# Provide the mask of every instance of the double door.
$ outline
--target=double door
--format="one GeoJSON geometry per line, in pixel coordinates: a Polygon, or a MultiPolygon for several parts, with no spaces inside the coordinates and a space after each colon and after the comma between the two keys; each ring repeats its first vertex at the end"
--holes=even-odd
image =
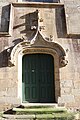
{"type": "Polygon", "coordinates": [[[38,103],[51,103],[55,102],[55,92],[54,77],[54,60],[52,56],[48,54],[27,54],[23,56],[22,63],[22,98],[23,102],[38,103]]]}

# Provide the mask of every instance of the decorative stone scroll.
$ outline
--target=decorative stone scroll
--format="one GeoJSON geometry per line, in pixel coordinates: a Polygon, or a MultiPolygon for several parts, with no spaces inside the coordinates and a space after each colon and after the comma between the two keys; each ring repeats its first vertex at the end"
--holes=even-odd
{"type": "Polygon", "coordinates": [[[60,64],[61,67],[65,67],[68,63],[68,60],[65,59],[65,56],[63,56],[59,58],[60,64]]]}

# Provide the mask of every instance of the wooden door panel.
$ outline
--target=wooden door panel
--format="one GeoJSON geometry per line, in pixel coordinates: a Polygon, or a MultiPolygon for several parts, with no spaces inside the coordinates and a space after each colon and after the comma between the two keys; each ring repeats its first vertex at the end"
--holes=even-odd
{"type": "Polygon", "coordinates": [[[34,102],[53,102],[55,98],[54,79],[54,64],[53,57],[51,55],[43,54],[31,54],[23,56],[23,65],[22,69],[23,73],[22,83],[23,101],[34,102]]]}

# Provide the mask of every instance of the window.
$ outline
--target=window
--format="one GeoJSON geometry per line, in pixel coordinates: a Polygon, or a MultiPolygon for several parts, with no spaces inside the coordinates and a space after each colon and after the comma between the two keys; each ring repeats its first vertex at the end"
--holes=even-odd
{"type": "Polygon", "coordinates": [[[58,0],[22,0],[22,2],[43,2],[56,3],[60,1],[58,0]]]}

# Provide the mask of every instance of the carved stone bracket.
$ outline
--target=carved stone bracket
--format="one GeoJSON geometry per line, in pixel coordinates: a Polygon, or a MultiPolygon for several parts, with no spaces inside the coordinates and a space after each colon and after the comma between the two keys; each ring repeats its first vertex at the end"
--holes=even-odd
{"type": "Polygon", "coordinates": [[[68,60],[66,60],[65,56],[63,56],[59,58],[60,63],[60,67],[64,67],[68,64],[68,60]]]}

